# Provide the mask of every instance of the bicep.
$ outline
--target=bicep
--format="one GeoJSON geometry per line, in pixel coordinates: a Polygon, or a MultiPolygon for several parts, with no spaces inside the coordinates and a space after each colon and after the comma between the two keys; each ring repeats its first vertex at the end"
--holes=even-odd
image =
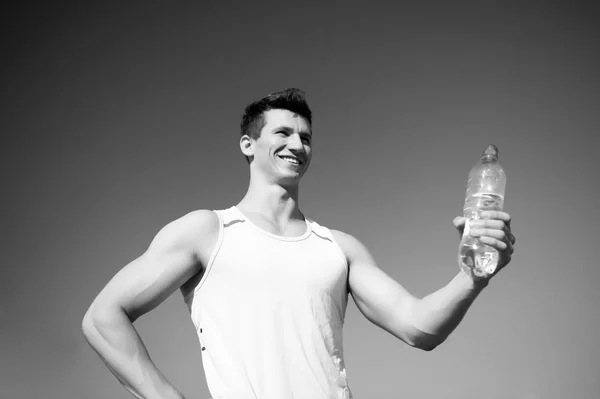
{"type": "Polygon", "coordinates": [[[122,268],[108,283],[100,293],[95,301],[99,304],[118,306],[126,312],[130,319],[134,320],[151,310],[161,303],[186,281],[197,272],[196,262],[192,256],[181,251],[157,250],[150,248],[148,251],[122,268]]]}
{"type": "Polygon", "coordinates": [[[214,229],[214,221],[210,215],[192,217],[182,218],[166,226],[158,233],[145,253],[118,271],[97,296],[90,308],[120,308],[125,311],[132,321],[156,307],[194,275],[200,271],[201,265],[194,243],[211,237],[214,229]]]}
{"type": "Polygon", "coordinates": [[[400,284],[378,267],[375,261],[365,246],[351,236],[346,235],[342,239],[336,238],[348,258],[349,266],[349,290],[359,310],[369,321],[406,342],[410,343],[413,330],[410,321],[410,314],[417,299],[400,284]]]}
{"type": "Polygon", "coordinates": [[[365,317],[374,324],[395,335],[409,327],[408,316],[416,299],[406,289],[373,263],[359,260],[353,262],[350,268],[349,284],[352,296],[358,308],[365,317]]]}

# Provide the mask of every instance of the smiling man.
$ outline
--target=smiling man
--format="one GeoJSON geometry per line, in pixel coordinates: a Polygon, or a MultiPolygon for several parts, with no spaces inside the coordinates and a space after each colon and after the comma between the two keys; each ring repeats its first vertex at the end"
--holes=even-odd
{"type": "MultiPolygon", "coordinates": [[[[380,269],[365,246],[350,234],[329,229],[306,217],[299,207],[299,182],[311,163],[312,151],[312,125],[311,112],[301,90],[290,89],[268,96],[247,106],[241,124],[240,150],[249,162],[250,180],[247,193],[237,205],[221,210],[198,210],[168,224],[158,233],[145,253],[119,271],[93,301],[83,320],[83,331],[90,344],[127,390],[139,398],[183,398],[154,365],[133,325],[134,320],[158,305],[176,290],[181,290],[198,334],[208,387],[214,399],[344,399],[352,397],[346,375],[342,344],[342,329],[349,293],[368,320],[413,347],[429,351],[444,341],[460,322],[471,304],[488,282],[460,271],[446,286],[423,298],[416,298],[380,269]]],[[[501,252],[497,272],[510,262],[514,241],[510,228],[510,216],[503,212],[485,212],[470,232],[501,252]]],[[[460,233],[464,226],[464,218],[456,217],[453,223],[460,233]]]]}

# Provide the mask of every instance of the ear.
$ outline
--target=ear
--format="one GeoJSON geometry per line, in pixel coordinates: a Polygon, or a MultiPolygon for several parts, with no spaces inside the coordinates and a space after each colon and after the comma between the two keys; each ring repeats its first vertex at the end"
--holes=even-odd
{"type": "Polygon", "coordinates": [[[241,151],[244,155],[248,157],[252,157],[254,154],[254,141],[251,137],[247,135],[243,135],[240,139],[240,147],[241,151]]]}

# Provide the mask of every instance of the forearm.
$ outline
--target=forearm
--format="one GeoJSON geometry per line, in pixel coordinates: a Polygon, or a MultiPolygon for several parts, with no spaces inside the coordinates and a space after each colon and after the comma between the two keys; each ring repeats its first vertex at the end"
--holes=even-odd
{"type": "Polygon", "coordinates": [[[115,309],[111,311],[88,311],[84,319],[82,326],[84,334],[87,340],[109,369],[126,389],[138,398],[149,399],[179,399],[183,398],[156,367],[150,359],[148,352],[133,325],[124,311],[115,309]]]}
{"type": "Polygon", "coordinates": [[[445,340],[460,323],[469,308],[481,291],[488,284],[484,282],[474,283],[471,277],[460,271],[447,285],[433,293],[419,300],[414,301],[411,315],[413,326],[419,331],[423,333],[422,338],[426,347],[435,347],[445,340]]]}

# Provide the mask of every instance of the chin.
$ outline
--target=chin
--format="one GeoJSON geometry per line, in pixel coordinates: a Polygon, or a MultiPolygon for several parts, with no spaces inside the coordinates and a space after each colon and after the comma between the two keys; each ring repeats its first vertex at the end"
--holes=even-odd
{"type": "Polygon", "coordinates": [[[278,180],[280,185],[284,186],[297,185],[298,185],[301,180],[303,176],[303,174],[299,174],[295,175],[281,176],[278,180]]]}
{"type": "Polygon", "coordinates": [[[303,177],[307,170],[305,169],[301,169],[296,171],[292,170],[290,170],[280,169],[276,171],[277,178],[282,181],[284,180],[291,181],[295,181],[296,183],[301,180],[302,176],[303,177]]]}

